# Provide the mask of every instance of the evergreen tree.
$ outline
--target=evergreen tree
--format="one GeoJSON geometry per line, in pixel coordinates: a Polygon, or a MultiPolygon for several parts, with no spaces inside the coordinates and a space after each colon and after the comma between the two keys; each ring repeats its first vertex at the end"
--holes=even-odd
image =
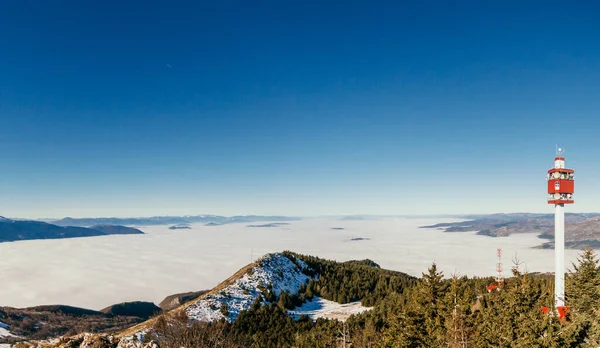
{"type": "Polygon", "coordinates": [[[468,317],[470,313],[470,305],[471,299],[465,296],[465,290],[462,285],[460,280],[457,275],[453,275],[451,282],[450,290],[446,296],[446,307],[450,310],[449,317],[445,322],[446,330],[446,342],[448,347],[468,347],[469,339],[471,332],[471,328],[468,322],[468,317]]]}
{"type": "Polygon", "coordinates": [[[447,288],[447,284],[443,279],[443,273],[437,270],[437,266],[434,262],[428,270],[428,273],[422,273],[422,277],[417,285],[415,299],[416,306],[415,310],[416,314],[423,316],[425,334],[424,341],[426,346],[440,346],[444,340],[445,336],[445,330],[443,313],[444,309],[443,299],[447,288]]]}
{"type": "Polygon", "coordinates": [[[481,295],[480,307],[474,319],[477,324],[474,337],[476,347],[510,347],[514,339],[514,335],[512,321],[513,312],[509,307],[507,299],[509,295],[507,291],[503,289],[502,291],[495,291],[481,295]]]}
{"type": "Polygon", "coordinates": [[[583,252],[577,259],[577,264],[573,263],[574,271],[570,271],[566,280],[566,284],[567,304],[570,306],[573,313],[593,314],[596,309],[600,307],[600,270],[599,261],[594,251],[588,247],[583,252]]]}
{"type": "Polygon", "coordinates": [[[277,305],[284,311],[287,309],[291,309],[295,308],[294,304],[288,291],[282,291],[280,294],[277,305]]]}
{"type": "Polygon", "coordinates": [[[423,314],[404,308],[401,312],[391,315],[388,319],[389,328],[384,332],[383,343],[385,347],[419,347],[428,346],[426,338],[427,333],[425,329],[425,322],[423,314]]]}

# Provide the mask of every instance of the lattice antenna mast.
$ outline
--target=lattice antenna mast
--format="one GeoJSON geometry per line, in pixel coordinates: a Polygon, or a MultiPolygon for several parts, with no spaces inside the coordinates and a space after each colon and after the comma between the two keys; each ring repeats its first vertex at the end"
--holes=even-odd
{"type": "Polygon", "coordinates": [[[502,260],[502,249],[498,247],[497,252],[498,261],[497,264],[497,272],[496,281],[498,285],[499,286],[504,285],[503,269],[502,260]]]}

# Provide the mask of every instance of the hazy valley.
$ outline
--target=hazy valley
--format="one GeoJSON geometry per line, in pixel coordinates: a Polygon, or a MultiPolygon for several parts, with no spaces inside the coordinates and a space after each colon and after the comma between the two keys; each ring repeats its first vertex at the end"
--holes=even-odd
{"type": "MultiPolygon", "coordinates": [[[[158,303],[168,295],[211,288],[257,257],[272,252],[287,250],[342,261],[353,259],[371,259],[385,268],[397,270],[418,276],[435,260],[447,275],[457,272],[461,274],[487,276],[495,274],[496,249],[500,247],[504,250],[504,260],[507,270],[516,252],[529,271],[550,272],[553,268],[553,250],[532,249],[544,242],[533,233],[512,235],[506,238],[494,238],[478,235],[474,232],[448,233],[435,229],[424,229],[419,227],[439,223],[440,219],[423,219],[388,218],[355,220],[325,219],[308,219],[274,227],[248,227],[248,223],[237,223],[206,227],[204,223],[190,224],[191,229],[170,230],[169,225],[137,226],[145,234],[133,235],[115,235],[55,240],[37,240],[0,243],[0,273],[12,280],[0,288],[0,305],[26,307],[49,304],[63,304],[99,310],[112,304],[129,301],[147,301],[158,303]]],[[[577,250],[568,250],[568,260],[575,260],[577,250]]]]}
{"type": "MultiPolygon", "coordinates": [[[[188,323],[227,322],[229,330],[246,325],[258,325],[262,311],[284,314],[298,323],[292,324],[280,317],[276,325],[298,325],[321,318],[346,320],[370,311],[379,312],[395,287],[383,290],[382,284],[396,284],[396,292],[413,283],[434,261],[445,275],[492,277],[495,273],[497,247],[504,250],[505,275],[509,277],[513,259],[522,261],[521,271],[551,273],[553,266],[553,251],[538,248],[541,241],[538,228],[526,233],[528,228],[546,223],[547,216],[512,216],[498,215],[465,219],[365,217],[289,220],[284,218],[238,222],[180,222],[176,225],[136,226],[143,234],[103,235],[87,238],[43,239],[0,243],[0,272],[12,279],[0,288],[0,341],[37,340],[66,335],[63,341],[50,341],[61,347],[97,344],[107,347],[123,347],[137,339],[146,341],[165,330],[163,320],[187,323],[178,330],[189,330],[188,323]],[[361,262],[329,263],[305,255],[314,255],[339,261],[366,260],[361,262]],[[491,226],[502,232],[509,225],[511,233],[489,233],[491,226]],[[272,253],[289,249],[304,255],[285,253],[272,253]],[[94,332],[100,335],[80,336],[80,332],[94,332]],[[370,276],[359,272],[376,272],[370,276]],[[397,279],[391,283],[386,277],[397,279]]],[[[571,216],[569,223],[593,225],[596,217],[571,216]]],[[[478,293],[492,280],[476,279],[478,293]]],[[[574,261],[580,250],[568,250],[567,258],[574,261]]],[[[88,225],[108,221],[88,220],[88,225]]],[[[547,278],[541,278],[541,286],[546,286],[547,278]]],[[[117,233],[122,227],[111,226],[117,233]]],[[[282,329],[276,329],[276,335],[281,335],[282,329]]]]}

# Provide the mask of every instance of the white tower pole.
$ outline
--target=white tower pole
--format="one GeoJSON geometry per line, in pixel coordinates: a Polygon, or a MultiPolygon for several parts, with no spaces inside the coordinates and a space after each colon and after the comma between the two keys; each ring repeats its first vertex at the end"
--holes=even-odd
{"type": "Polygon", "coordinates": [[[564,258],[565,260],[564,251],[565,246],[564,217],[564,204],[555,204],[555,299],[556,307],[564,306],[565,292],[565,271],[564,258]]]}

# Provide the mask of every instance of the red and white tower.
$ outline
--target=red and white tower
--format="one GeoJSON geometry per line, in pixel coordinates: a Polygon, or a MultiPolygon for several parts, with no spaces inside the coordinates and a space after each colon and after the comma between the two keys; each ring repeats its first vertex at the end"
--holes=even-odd
{"type": "Polygon", "coordinates": [[[497,271],[496,282],[498,286],[500,286],[504,285],[504,278],[502,272],[503,272],[502,259],[502,249],[498,247],[497,252],[498,261],[497,264],[497,271]]]}
{"type": "Polygon", "coordinates": [[[574,192],[574,170],[565,168],[565,161],[562,148],[558,148],[553,168],[548,171],[548,204],[555,204],[555,305],[561,316],[564,312],[565,286],[564,284],[565,266],[564,246],[565,248],[564,213],[564,204],[574,204],[573,196],[574,192]]]}

